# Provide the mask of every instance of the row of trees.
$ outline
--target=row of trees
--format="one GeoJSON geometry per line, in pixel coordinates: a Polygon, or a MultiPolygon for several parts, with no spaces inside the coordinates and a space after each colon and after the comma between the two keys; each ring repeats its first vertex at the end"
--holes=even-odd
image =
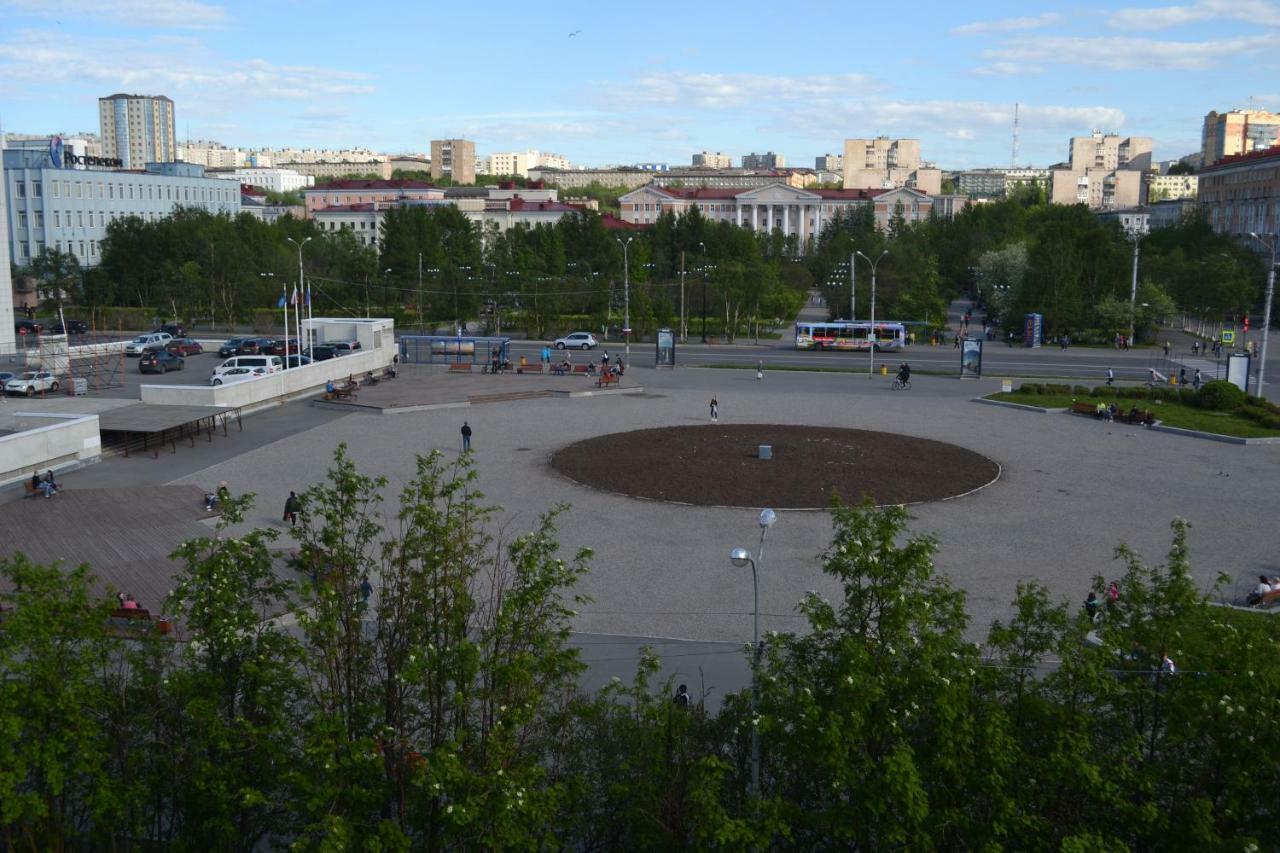
{"type": "Polygon", "coordinates": [[[583,665],[567,641],[587,552],[562,557],[552,513],[518,536],[497,535],[468,464],[423,457],[395,507],[380,504],[385,481],[360,473],[339,447],[328,480],[307,490],[293,548],[283,550],[270,529],[232,535],[252,497],[230,501],[219,534],[187,543],[176,554],[183,564],[171,608],[188,643],[144,635],[125,642],[106,628],[111,601],[97,597],[89,570],[34,566],[18,555],[0,563],[6,610],[0,634],[0,828],[6,849],[145,848],[252,850],[281,845],[302,849],[1017,849],[1021,850],[1260,849],[1280,835],[1276,801],[1280,677],[1275,620],[1230,619],[1198,595],[1187,562],[1187,525],[1177,522],[1167,564],[1153,567],[1121,548],[1120,596],[1095,624],[1031,583],[1019,586],[1010,621],[993,625],[982,649],[968,641],[964,594],[933,571],[934,540],[907,534],[905,510],[837,507],[823,567],[843,588],[836,601],[809,595],[797,605],[809,622],[803,633],[769,635],[761,664],[758,712],[744,695],[731,695],[719,711],[676,705],[646,658],[632,681],[585,695],[576,685],[583,665]],[[748,796],[752,727],[763,742],[760,797],[748,796]]]}
{"type": "MultiPolygon", "coordinates": [[[[1149,330],[1181,313],[1188,322],[1215,327],[1226,318],[1248,312],[1259,300],[1265,269],[1257,256],[1233,238],[1215,233],[1203,215],[1193,215],[1173,227],[1155,229],[1140,242],[1139,284],[1135,318],[1130,315],[1134,244],[1116,221],[1103,221],[1083,206],[1049,205],[1041,189],[1030,187],[1001,202],[971,206],[952,220],[935,219],[907,227],[897,216],[886,234],[875,230],[867,212],[838,220],[823,234],[811,263],[816,280],[824,281],[833,313],[844,317],[848,303],[848,258],[855,248],[872,258],[889,248],[879,279],[889,300],[889,317],[932,321],[939,302],[933,297],[967,294],[982,300],[1001,326],[1017,330],[1025,313],[1043,313],[1046,334],[1110,340],[1117,332],[1127,333],[1132,319],[1139,330],[1149,330]]],[[[859,277],[870,273],[870,267],[859,259],[859,277]]]]}

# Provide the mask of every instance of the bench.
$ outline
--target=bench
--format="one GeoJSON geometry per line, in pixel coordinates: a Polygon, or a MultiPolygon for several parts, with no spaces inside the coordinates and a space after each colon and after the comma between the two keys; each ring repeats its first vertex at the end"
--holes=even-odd
{"type": "Polygon", "coordinates": [[[1073,402],[1070,411],[1074,414],[1078,414],[1087,415],[1095,418],[1098,416],[1097,403],[1079,402],[1073,402]]]}
{"type": "Polygon", "coordinates": [[[1265,594],[1256,602],[1254,606],[1264,608],[1268,608],[1274,605],[1280,604],[1280,590],[1273,590],[1265,594]]]}
{"type": "Polygon", "coordinates": [[[326,392],[325,397],[326,400],[344,399],[356,399],[357,395],[355,389],[345,386],[335,386],[333,392],[326,392]]]}
{"type": "Polygon", "coordinates": [[[1155,412],[1144,410],[1138,410],[1135,408],[1126,414],[1122,413],[1119,418],[1130,424],[1136,425],[1140,424],[1150,427],[1156,422],[1155,412]]]}
{"type": "Polygon", "coordinates": [[[531,363],[517,366],[516,370],[517,374],[543,374],[543,364],[539,362],[537,363],[531,363]]]}
{"type": "Polygon", "coordinates": [[[472,364],[465,362],[454,362],[449,364],[448,372],[465,372],[470,373],[472,369],[472,364]]]}
{"type": "Polygon", "coordinates": [[[24,498],[32,498],[40,496],[42,492],[38,487],[32,484],[31,480],[27,479],[24,482],[24,498]]]}
{"type": "Polygon", "coordinates": [[[599,387],[605,387],[612,384],[620,384],[620,376],[613,373],[604,373],[597,379],[596,386],[599,387]]]}
{"type": "Polygon", "coordinates": [[[593,372],[593,365],[580,364],[572,365],[572,374],[581,374],[586,375],[593,372]]]}

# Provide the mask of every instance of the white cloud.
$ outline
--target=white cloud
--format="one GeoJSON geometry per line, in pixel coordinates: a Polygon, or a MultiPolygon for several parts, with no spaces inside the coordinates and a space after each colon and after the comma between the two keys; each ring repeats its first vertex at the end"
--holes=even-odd
{"type": "Polygon", "coordinates": [[[1200,0],[1194,4],[1144,8],[1121,8],[1108,17],[1109,25],[1118,29],[1139,30],[1163,29],[1214,20],[1235,20],[1263,27],[1280,27],[1280,6],[1267,0],[1200,0]]]}
{"type": "Polygon", "coordinates": [[[1033,64],[1003,61],[999,61],[975,68],[970,72],[979,76],[1030,76],[1044,73],[1044,68],[1033,64]]]}
{"type": "Polygon", "coordinates": [[[1055,25],[1061,23],[1063,19],[1062,14],[1047,12],[1038,15],[1014,17],[996,20],[974,22],[956,27],[951,30],[951,34],[964,36],[1017,31],[1042,28],[1055,25]]]}
{"type": "Polygon", "coordinates": [[[52,85],[78,84],[97,90],[136,89],[184,97],[187,102],[222,104],[264,99],[303,100],[368,94],[374,90],[371,77],[364,73],[319,66],[283,65],[260,59],[230,61],[210,54],[200,42],[188,39],[137,40],[69,36],[60,32],[22,31],[0,45],[0,88],[33,90],[52,85]]]}
{"type": "Polygon", "coordinates": [[[1057,63],[1116,70],[1201,70],[1209,68],[1226,59],[1259,53],[1280,47],[1280,33],[1205,41],[1163,41],[1143,38],[1042,36],[1014,38],[983,52],[983,56],[998,63],[1007,62],[1057,63]]]}
{"type": "Polygon", "coordinates": [[[669,105],[692,106],[704,109],[720,109],[767,104],[771,102],[841,98],[881,89],[882,85],[862,74],[841,74],[794,76],[775,76],[741,73],[664,72],[642,75],[623,85],[603,87],[605,102],[616,109],[621,105],[669,105]]]}
{"type": "Polygon", "coordinates": [[[944,135],[949,139],[966,141],[975,139],[975,135],[973,131],[966,128],[959,128],[957,129],[945,131],[944,135]]]}
{"type": "Polygon", "coordinates": [[[6,0],[6,6],[48,18],[85,18],[110,21],[120,25],[144,27],[148,26],[188,28],[202,28],[222,24],[226,17],[225,7],[189,0],[59,0],[52,2],[45,0],[6,0]]]}

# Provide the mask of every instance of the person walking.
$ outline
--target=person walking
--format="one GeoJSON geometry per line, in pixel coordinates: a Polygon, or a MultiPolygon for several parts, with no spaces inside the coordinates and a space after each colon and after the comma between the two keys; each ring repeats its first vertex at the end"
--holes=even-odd
{"type": "Polygon", "coordinates": [[[678,707],[684,709],[689,709],[691,699],[686,684],[680,684],[673,699],[673,703],[678,707]]]}
{"type": "Polygon", "coordinates": [[[460,430],[462,441],[463,452],[465,453],[471,451],[471,444],[472,430],[470,427],[468,422],[465,421],[460,430]]]}
{"type": "Polygon", "coordinates": [[[285,503],[282,521],[288,521],[291,526],[296,526],[297,514],[300,508],[300,503],[294,491],[291,491],[285,503]]]}
{"type": "Polygon", "coordinates": [[[1110,387],[1114,385],[1114,371],[1112,368],[1108,368],[1107,371],[1106,385],[1110,387]]]}
{"type": "Polygon", "coordinates": [[[607,367],[609,363],[609,354],[607,349],[604,349],[602,355],[601,361],[602,367],[607,367]]]}
{"type": "Polygon", "coordinates": [[[1171,349],[1171,344],[1167,339],[1164,343],[1163,348],[1164,355],[1166,359],[1169,357],[1171,349]]]}
{"type": "Polygon", "coordinates": [[[551,361],[551,352],[550,347],[545,345],[542,349],[542,360],[544,363],[549,365],[551,361]]]}
{"type": "Polygon", "coordinates": [[[1202,383],[1202,375],[1200,369],[1196,367],[1194,374],[1192,383],[1195,390],[1199,390],[1202,383]]]}
{"type": "Polygon", "coordinates": [[[709,408],[710,406],[710,417],[713,424],[718,423],[718,402],[717,398],[713,396],[710,401],[709,408]]]}
{"type": "Polygon", "coordinates": [[[762,359],[758,360],[757,369],[757,381],[761,381],[763,378],[763,363],[762,359]]]}

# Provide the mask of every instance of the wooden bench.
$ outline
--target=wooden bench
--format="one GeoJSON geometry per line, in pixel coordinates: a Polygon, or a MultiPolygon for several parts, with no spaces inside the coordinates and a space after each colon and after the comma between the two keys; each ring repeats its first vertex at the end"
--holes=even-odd
{"type": "Polygon", "coordinates": [[[26,479],[24,482],[24,498],[32,498],[40,496],[42,492],[39,488],[32,483],[30,479],[26,479]]]}
{"type": "Polygon", "coordinates": [[[620,376],[614,373],[604,373],[597,379],[596,386],[599,387],[605,387],[612,384],[620,384],[620,376]]]}
{"type": "Polygon", "coordinates": [[[531,363],[517,366],[516,371],[517,374],[543,374],[543,364],[539,362],[537,363],[531,363]]]}
{"type": "Polygon", "coordinates": [[[1098,417],[1097,407],[1097,403],[1079,402],[1073,402],[1070,411],[1074,414],[1080,414],[1094,417],[1098,417]]]}
{"type": "Polygon", "coordinates": [[[593,365],[580,364],[572,365],[572,374],[581,374],[586,375],[593,372],[593,365]]]}
{"type": "Polygon", "coordinates": [[[357,395],[355,389],[347,386],[335,386],[333,392],[326,392],[325,397],[326,400],[344,399],[356,399],[357,395]]]}
{"type": "Polygon", "coordinates": [[[465,372],[470,373],[472,370],[472,364],[467,362],[454,362],[449,364],[448,372],[465,372]]]}
{"type": "Polygon", "coordinates": [[[1261,596],[1261,597],[1254,605],[1255,607],[1268,608],[1280,604],[1280,590],[1273,590],[1261,596]]]}
{"type": "Polygon", "coordinates": [[[1131,410],[1129,413],[1120,415],[1120,419],[1123,419],[1126,423],[1138,425],[1139,424],[1150,427],[1156,422],[1155,412],[1144,410],[1131,410]]]}

